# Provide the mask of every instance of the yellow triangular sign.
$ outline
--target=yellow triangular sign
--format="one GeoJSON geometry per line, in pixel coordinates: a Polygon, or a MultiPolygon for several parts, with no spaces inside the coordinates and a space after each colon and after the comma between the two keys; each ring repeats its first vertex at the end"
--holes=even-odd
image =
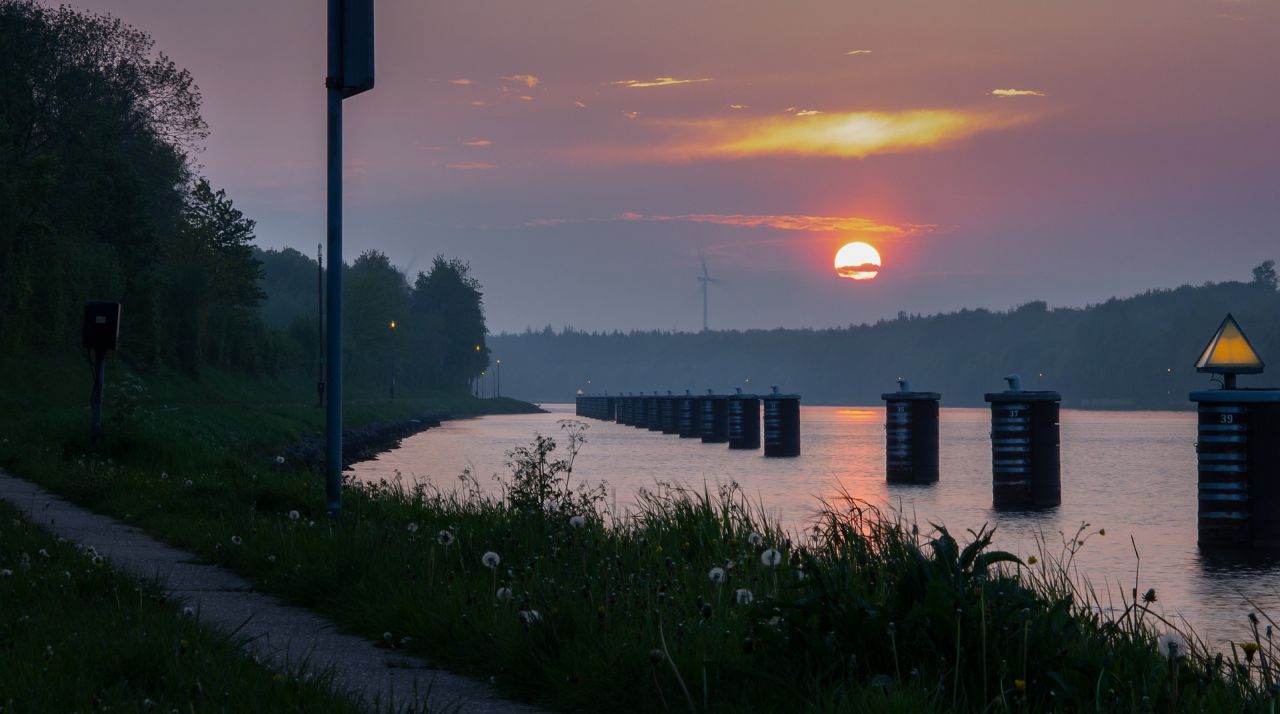
{"type": "Polygon", "coordinates": [[[1197,371],[1225,374],[1258,373],[1263,372],[1264,364],[1248,339],[1232,316],[1228,314],[1212,339],[1206,347],[1196,365],[1197,371]]]}

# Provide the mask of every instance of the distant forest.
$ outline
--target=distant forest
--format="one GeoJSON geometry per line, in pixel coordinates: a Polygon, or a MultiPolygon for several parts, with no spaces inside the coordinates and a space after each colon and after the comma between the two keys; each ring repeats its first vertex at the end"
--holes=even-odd
{"type": "MultiPolygon", "coordinates": [[[[196,157],[208,130],[200,112],[201,96],[192,76],[155,50],[149,36],[110,17],[25,0],[0,0],[0,351],[63,352],[78,350],[82,303],[89,298],[123,303],[120,357],[137,370],[175,369],[194,375],[209,367],[263,375],[318,371],[316,262],[295,251],[260,251],[254,246],[256,223],[237,209],[229,196],[200,175],[196,157]]],[[[405,387],[463,392],[488,364],[481,290],[465,264],[440,258],[411,284],[381,253],[370,251],[346,267],[344,348],[349,385],[383,385],[396,373],[405,387]]]]}
{"type": "Polygon", "coordinates": [[[897,377],[909,378],[913,389],[941,392],[944,406],[982,405],[984,392],[1004,390],[1003,375],[1018,372],[1027,389],[1053,389],[1062,392],[1064,407],[1148,409],[1189,408],[1188,391],[1210,387],[1209,375],[1195,373],[1194,363],[1225,315],[1232,312],[1265,361],[1270,356],[1275,373],[1241,377],[1240,386],[1280,385],[1280,295],[1273,261],[1255,267],[1250,282],[1227,282],[1152,291],[1083,308],[1050,308],[1043,302],[1031,302],[1006,312],[977,309],[927,316],[901,314],[895,319],[836,329],[786,329],[684,333],[663,332],[597,333],[544,330],[491,337],[494,355],[502,360],[502,390],[512,396],[539,402],[570,402],[577,390],[600,393],[674,390],[767,392],[771,384],[802,395],[806,404],[880,404],[880,393],[895,390],[897,377]]]}

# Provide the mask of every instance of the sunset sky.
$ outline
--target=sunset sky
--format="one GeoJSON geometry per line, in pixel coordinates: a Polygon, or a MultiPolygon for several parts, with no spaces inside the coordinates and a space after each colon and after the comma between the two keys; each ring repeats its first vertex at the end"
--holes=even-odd
{"type": "MultiPolygon", "coordinates": [[[[1251,266],[1280,254],[1280,105],[1273,76],[1280,63],[1280,4],[1262,0],[888,2],[461,0],[453,2],[378,0],[378,88],[347,101],[347,259],[376,247],[409,272],[424,268],[437,252],[468,260],[484,287],[491,331],[543,327],[696,329],[700,327],[699,253],[705,251],[712,276],[712,328],[828,326],[965,307],[1005,308],[1034,299],[1075,306],[1152,288],[1248,277],[1251,266]],[[853,239],[872,243],[884,258],[879,278],[855,283],[835,276],[831,256],[853,239]]],[[[202,90],[211,135],[200,158],[206,174],[258,222],[259,244],[313,252],[324,237],[324,18],[320,0],[83,0],[81,8],[113,14],[155,36],[158,48],[192,71],[202,90]]]]}

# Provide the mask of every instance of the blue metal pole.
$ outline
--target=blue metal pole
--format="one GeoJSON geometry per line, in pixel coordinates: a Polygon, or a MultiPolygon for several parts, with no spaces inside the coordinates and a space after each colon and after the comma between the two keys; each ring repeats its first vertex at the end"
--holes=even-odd
{"type": "Polygon", "coordinates": [[[341,78],[343,73],[342,58],[342,0],[328,0],[327,141],[327,241],[329,260],[327,268],[327,319],[326,458],[326,488],[327,512],[334,517],[341,516],[342,442],[342,266],[342,97],[341,78]]]}

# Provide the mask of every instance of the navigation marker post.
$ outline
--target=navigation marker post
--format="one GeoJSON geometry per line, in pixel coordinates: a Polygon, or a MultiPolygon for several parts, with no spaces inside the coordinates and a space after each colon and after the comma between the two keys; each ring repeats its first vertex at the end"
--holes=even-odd
{"type": "Polygon", "coordinates": [[[1236,375],[1261,373],[1266,365],[1233,317],[1228,313],[1196,363],[1197,371],[1221,376],[1221,389],[1191,391],[1189,399],[1197,404],[1198,542],[1202,547],[1280,548],[1280,437],[1280,390],[1269,388],[1238,388],[1236,375]]]}
{"type": "Polygon", "coordinates": [[[342,369],[341,350],[342,328],[342,101],[374,87],[374,33],[373,0],[328,0],[328,47],[325,85],[327,89],[327,251],[328,255],[326,307],[327,311],[326,360],[327,375],[326,402],[326,510],[333,517],[341,516],[342,442],[342,369]]]}

